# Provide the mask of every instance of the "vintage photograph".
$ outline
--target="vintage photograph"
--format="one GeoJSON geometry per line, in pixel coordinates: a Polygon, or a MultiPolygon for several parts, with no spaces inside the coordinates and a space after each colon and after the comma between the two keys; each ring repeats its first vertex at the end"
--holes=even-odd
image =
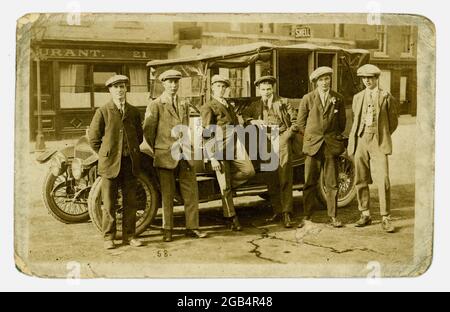
{"type": "Polygon", "coordinates": [[[422,275],[431,264],[433,252],[435,79],[435,30],[432,22],[421,16],[373,12],[357,14],[269,14],[255,13],[217,14],[73,13],[30,13],[17,20],[15,135],[15,258],[17,269],[27,275],[50,278],[309,277],[410,277],[422,275]]]}

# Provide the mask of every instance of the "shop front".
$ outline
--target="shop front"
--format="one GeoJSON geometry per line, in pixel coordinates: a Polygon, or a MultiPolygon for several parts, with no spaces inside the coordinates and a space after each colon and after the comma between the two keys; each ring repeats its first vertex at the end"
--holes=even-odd
{"type": "Polygon", "coordinates": [[[160,59],[167,59],[168,51],[175,46],[171,44],[136,44],[122,43],[74,42],[53,41],[49,42],[33,43],[32,47],[39,56],[39,62],[32,60],[30,76],[30,136],[33,141],[38,133],[38,120],[41,120],[42,131],[46,140],[74,138],[84,134],[86,129],[89,125],[96,108],[106,103],[109,99],[109,93],[104,84],[109,77],[115,74],[126,74],[130,79],[128,87],[127,100],[143,112],[148,103],[149,89],[149,75],[146,64],[149,60],[160,59]],[[38,95],[37,88],[40,84],[40,92],[41,104],[38,108],[37,101],[38,95]],[[38,70],[39,65],[40,78],[37,77],[38,70]]]}

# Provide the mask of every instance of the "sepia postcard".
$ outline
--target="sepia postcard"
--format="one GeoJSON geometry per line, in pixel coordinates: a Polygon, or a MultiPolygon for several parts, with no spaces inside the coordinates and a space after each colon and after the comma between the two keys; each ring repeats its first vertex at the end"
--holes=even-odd
{"type": "Polygon", "coordinates": [[[356,277],[363,278],[420,276],[432,265],[433,248],[435,119],[435,30],[433,22],[422,16],[374,12],[345,14],[319,13],[237,13],[233,14],[205,13],[71,13],[29,13],[17,20],[16,62],[14,235],[16,268],[24,274],[47,278],[127,278],[356,277]]]}

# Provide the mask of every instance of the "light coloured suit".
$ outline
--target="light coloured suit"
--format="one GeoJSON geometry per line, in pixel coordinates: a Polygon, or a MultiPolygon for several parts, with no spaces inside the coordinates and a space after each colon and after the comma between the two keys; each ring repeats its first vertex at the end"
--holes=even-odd
{"type": "Polygon", "coordinates": [[[350,133],[348,149],[348,154],[354,156],[355,165],[356,185],[359,211],[370,210],[370,197],[368,184],[375,182],[378,188],[381,216],[388,216],[390,213],[390,185],[388,163],[388,157],[392,152],[392,141],[391,136],[398,126],[398,117],[395,99],[387,92],[379,89],[377,98],[371,101],[366,89],[356,94],[353,99],[352,109],[353,111],[353,124],[350,133]],[[375,114],[374,122],[371,127],[367,127],[365,118],[369,101],[374,102],[375,114]]]}
{"type": "MultiPolygon", "coordinates": [[[[186,157],[180,160],[176,159],[172,156],[172,149],[181,150],[180,137],[172,137],[172,129],[180,125],[189,126],[189,108],[188,104],[177,96],[175,107],[171,96],[164,92],[160,97],[151,102],[147,107],[145,116],[144,127],[144,137],[147,142],[154,152],[154,165],[158,170],[161,189],[163,210],[163,228],[170,231],[173,227],[173,204],[176,191],[176,177],[178,177],[181,194],[183,198],[185,208],[186,224],[186,229],[196,229],[199,227],[198,196],[198,188],[195,169],[192,157],[186,157]]],[[[186,145],[184,151],[187,151],[186,145]]]]}

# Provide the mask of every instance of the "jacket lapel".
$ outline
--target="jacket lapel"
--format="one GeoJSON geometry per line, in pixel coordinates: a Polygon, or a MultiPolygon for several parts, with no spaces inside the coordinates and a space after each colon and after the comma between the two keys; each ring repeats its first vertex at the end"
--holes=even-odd
{"type": "Polygon", "coordinates": [[[180,120],[182,121],[185,113],[184,106],[185,108],[184,102],[185,101],[183,101],[178,98],[177,105],[177,109],[180,120]]]}
{"type": "Polygon", "coordinates": [[[130,106],[130,105],[132,105],[127,102],[125,102],[124,109],[124,113],[122,117],[122,121],[126,119],[127,118],[129,114],[130,106]]]}
{"type": "Polygon", "coordinates": [[[379,120],[379,115],[384,101],[383,90],[382,91],[379,87],[378,94],[378,98],[377,115],[377,120],[379,120]]]}
{"type": "Polygon", "coordinates": [[[365,93],[365,90],[363,90],[363,91],[359,93],[359,99],[357,99],[357,110],[356,115],[358,120],[357,121],[357,122],[358,127],[361,121],[362,115],[361,117],[363,105],[365,93]]]}
{"type": "Polygon", "coordinates": [[[227,118],[229,121],[233,121],[233,119],[229,111],[229,108],[225,107],[224,105],[214,98],[213,99],[212,104],[217,108],[223,112],[227,117],[227,118]]]}
{"type": "Polygon", "coordinates": [[[334,97],[335,97],[333,93],[332,94],[332,90],[330,90],[327,98],[326,101],[324,112],[325,115],[330,109],[330,108],[334,107],[334,104],[331,103],[331,98],[334,97]]]}
{"type": "Polygon", "coordinates": [[[316,89],[314,92],[314,102],[315,104],[323,115],[324,111],[322,103],[320,98],[319,91],[316,89]]]}
{"type": "Polygon", "coordinates": [[[177,113],[175,111],[173,107],[172,99],[165,93],[164,94],[161,98],[161,101],[172,116],[178,119],[179,119],[179,117],[177,113]]]}
{"type": "Polygon", "coordinates": [[[118,118],[122,118],[121,115],[120,111],[119,110],[115,104],[112,100],[110,100],[107,105],[108,109],[112,111],[113,113],[117,115],[118,118]]]}

